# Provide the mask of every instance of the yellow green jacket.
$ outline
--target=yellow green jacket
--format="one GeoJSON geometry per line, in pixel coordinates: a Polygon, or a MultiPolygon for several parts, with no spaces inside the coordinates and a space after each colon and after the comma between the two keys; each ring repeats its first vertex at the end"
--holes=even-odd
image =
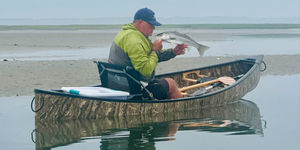
{"type": "Polygon", "coordinates": [[[108,62],[110,63],[117,64],[123,66],[131,66],[143,76],[148,79],[154,76],[155,69],[157,66],[158,62],[168,60],[176,56],[175,55],[172,50],[172,49],[160,51],[152,51],[152,44],[151,40],[135,28],[133,24],[127,24],[123,26],[121,31],[115,37],[110,49],[109,59],[108,62]]]}

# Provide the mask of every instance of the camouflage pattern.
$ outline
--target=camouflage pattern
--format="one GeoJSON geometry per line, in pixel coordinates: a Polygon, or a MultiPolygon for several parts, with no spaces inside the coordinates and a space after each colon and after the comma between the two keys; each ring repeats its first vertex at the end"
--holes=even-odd
{"type": "MultiPolygon", "coordinates": [[[[59,120],[82,119],[97,119],[104,118],[108,116],[120,116],[118,117],[133,115],[146,115],[144,114],[156,115],[160,113],[169,113],[178,111],[199,110],[213,106],[221,106],[236,101],[255,88],[259,82],[260,76],[259,63],[253,63],[246,61],[235,61],[235,62],[217,65],[209,67],[201,68],[200,69],[201,74],[207,75],[213,77],[229,76],[233,77],[242,74],[246,74],[234,84],[229,86],[215,88],[203,95],[196,97],[188,97],[180,99],[154,100],[108,100],[97,98],[76,96],[56,91],[35,90],[35,110],[42,108],[37,112],[35,114],[37,119],[42,120],[59,120]]],[[[190,85],[193,83],[182,80],[182,73],[192,71],[194,70],[190,70],[169,74],[161,75],[157,77],[168,77],[172,78],[177,82],[179,87],[190,85]]],[[[187,92],[193,92],[192,90],[187,92]]]]}

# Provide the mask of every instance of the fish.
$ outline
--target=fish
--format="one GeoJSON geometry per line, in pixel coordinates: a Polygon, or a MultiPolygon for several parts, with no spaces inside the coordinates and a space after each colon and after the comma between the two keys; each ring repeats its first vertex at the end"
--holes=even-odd
{"type": "Polygon", "coordinates": [[[168,31],[166,32],[159,33],[155,35],[156,39],[160,39],[164,42],[170,43],[173,44],[187,44],[188,46],[192,46],[196,48],[197,49],[200,56],[203,56],[205,51],[210,47],[200,44],[194,40],[189,36],[185,34],[177,32],[178,31],[168,31]]]}

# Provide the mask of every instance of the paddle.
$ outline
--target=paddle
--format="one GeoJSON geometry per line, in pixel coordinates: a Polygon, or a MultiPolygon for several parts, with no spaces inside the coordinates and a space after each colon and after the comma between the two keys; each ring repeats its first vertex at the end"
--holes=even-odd
{"type": "Polygon", "coordinates": [[[201,95],[207,93],[208,91],[209,90],[215,87],[220,85],[222,83],[220,82],[216,83],[214,83],[214,84],[205,88],[202,88],[198,90],[191,94],[188,95],[192,97],[193,97],[201,95]]]}
{"type": "MultiPolygon", "coordinates": [[[[197,96],[207,93],[208,91],[209,90],[213,88],[221,85],[222,83],[220,82],[219,82],[212,84],[212,85],[205,88],[202,88],[198,90],[191,94],[184,93],[183,95],[188,96],[194,97],[197,96]]],[[[236,81],[237,80],[241,78],[241,76],[242,78],[244,74],[243,74],[233,77],[236,81]]]]}
{"type": "Polygon", "coordinates": [[[183,91],[182,95],[192,97],[198,96],[204,94],[208,92],[208,90],[212,89],[213,88],[221,85],[223,83],[220,82],[219,82],[212,84],[212,85],[205,88],[202,88],[197,90],[193,93],[192,94],[184,93],[183,91]]]}
{"type": "Polygon", "coordinates": [[[223,83],[224,84],[231,85],[235,83],[235,79],[231,77],[225,76],[221,77],[220,77],[214,80],[209,81],[193,85],[185,87],[179,89],[180,92],[195,88],[204,86],[219,82],[223,83]]]}

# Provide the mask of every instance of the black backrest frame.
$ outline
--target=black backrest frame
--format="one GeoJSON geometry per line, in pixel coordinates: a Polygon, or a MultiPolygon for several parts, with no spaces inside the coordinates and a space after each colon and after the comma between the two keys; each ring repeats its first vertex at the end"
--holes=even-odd
{"type": "Polygon", "coordinates": [[[133,68],[129,66],[125,67],[123,67],[119,65],[98,61],[94,61],[97,65],[99,73],[100,80],[103,87],[105,87],[118,90],[126,91],[128,92],[132,95],[138,94],[142,94],[144,96],[142,97],[153,99],[153,96],[151,92],[146,89],[144,85],[131,74],[130,75],[130,71],[131,73],[133,68]]]}

